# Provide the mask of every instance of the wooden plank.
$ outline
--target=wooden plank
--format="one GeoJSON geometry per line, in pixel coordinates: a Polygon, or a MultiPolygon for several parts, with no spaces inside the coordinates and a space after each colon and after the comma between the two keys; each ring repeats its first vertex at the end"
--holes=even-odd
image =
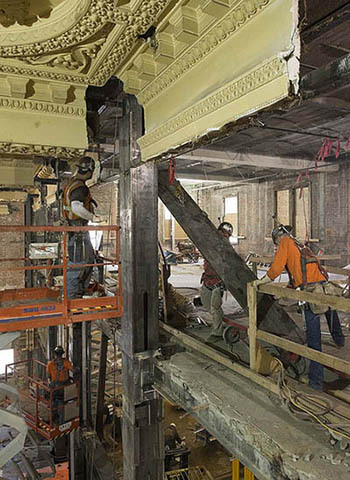
{"type": "Polygon", "coordinates": [[[237,373],[245,377],[273,393],[278,394],[279,390],[278,386],[270,379],[262,376],[247,368],[237,363],[233,362],[233,360],[219,353],[214,349],[200,341],[192,337],[161,322],[159,327],[177,339],[183,344],[192,349],[204,355],[237,373]]]}
{"type": "Polygon", "coordinates": [[[295,353],[309,359],[320,363],[336,370],[350,375],[350,362],[338,358],[322,352],[319,352],[315,350],[303,345],[297,344],[288,340],[269,333],[257,330],[257,338],[264,341],[284,349],[285,350],[295,353]]]}
{"type": "Polygon", "coordinates": [[[282,287],[276,283],[269,284],[263,284],[258,287],[258,291],[272,295],[281,298],[286,298],[303,301],[320,305],[327,305],[333,309],[345,311],[345,312],[350,311],[350,300],[343,297],[340,297],[322,294],[316,294],[294,289],[282,287]]]}
{"type": "Polygon", "coordinates": [[[250,363],[250,367],[252,371],[257,371],[256,365],[257,361],[257,299],[257,292],[255,287],[251,283],[247,287],[248,304],[249,314],[249,324],[248,328],[249,336],[249,343],[250,363]]]}
{"type": "MultiPolygon", "coordinates": [[[[265,255],[263,256],[259,256],[253,257],[249,260],[253,263],[272,263],[274,259],[274,255],[265,255]]],[[[338,255],[321,255],[323,256],[319,256],[315,257],[320,261],[335,260],[340,260],[342,256],[338,255]]],[[[337,268],[335,267],[329,267],[332,268],[337,268]]]]}
{"type": "Polygon", "coordinates": [[[338,267],[332,266],[324,265],[324,267],[328,273],[332,273],[345,276],[350,277],[350,269],[346,269],[338,267]]]}

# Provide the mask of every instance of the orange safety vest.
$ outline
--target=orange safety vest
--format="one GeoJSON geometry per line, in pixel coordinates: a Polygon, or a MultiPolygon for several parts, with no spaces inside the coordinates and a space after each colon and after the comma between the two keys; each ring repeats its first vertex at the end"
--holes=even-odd
{"type": "MultiPolygon", "coordinates": [[[[81,218],[74,214],[71,208],[71,195],[73,191],[84,186],[86,186],[84,180],[72,178],[66,185],[64,190],[63,199],[63,215],[66,220],[77,220],[81,218]]],[[[89,190],[88,194],[85,198],[83,204],[84,206],[89,212],[94,213],[93,200],[89,190]]]]}
{"type": "Polygon", "coordinates": [[[306,249],[306,247],[298,246],[292,237],[286,236],[281,239],[278,249],[273,262],[270,268],[267,272],[267,276],[272,280],[278,277],[282,272],[286,268],[290,277],[291,282],[294,288],[311,283],[324,281],[328,279],[327,274],[320,265],[317,259],[313,255],[311,251],[300,252],[302,248],[306,249]]]}
{"type": "Polygon", "coordinates": [[[56,360],[54,360],[50,361],[47,365],[47,372],[52,382],[66,382],[69,378],[69,370],[73,370],[73,368],[72,364],[68,359],[64,358],[60,363],[56,360]]]}

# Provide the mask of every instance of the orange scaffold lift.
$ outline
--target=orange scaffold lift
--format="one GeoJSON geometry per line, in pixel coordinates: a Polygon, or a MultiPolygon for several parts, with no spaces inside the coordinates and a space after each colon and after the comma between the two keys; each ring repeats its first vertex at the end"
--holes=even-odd
{"type": "MultiPolygon", "coordinates": [[[[9,242],[13,241],[14,235],[27,233],[54,232],[61,234],[61,241],[57,243],[53,253],[45,254],[45,244],[31,244],[42,250],[42,255],[22,258],[1,258],[0,265],[10,262],[20,262],[21,266],[2,268],[2,271],[54,270],[63,271],[63,287],[22,288],[0,291],[0,333],[19,330],[61,325],[70,325],[77,322],[92,321],[120,317],[122,312],[121,272],[120,255],[120,226],[0,226],[0,235],[12,234],[9,238],[9,242]],[[114,295],[90,296],[80,299],[69,299],[67,293],[67,269],[87,267],[103,267],[109,265],[118,266],[118,285],[114,295]],[[115,257],[102,263],[86,264],[71,264],[68,260],[68,237],[70,232],[81,233],[93,231],[113,232],[115,236],[115,257]]],[[[79,427],[79,382],[71,379],[69,384],[54,389],[48,386],[45,364],[32,359],[8,365],[6,369],[6,381],[11,382],[16,379],[19,397],[19,402],[27,425],[49,440],[68,433],[79,427]],[[63,399],[58,406],[55,400],[58,394],[63,399]]]]}

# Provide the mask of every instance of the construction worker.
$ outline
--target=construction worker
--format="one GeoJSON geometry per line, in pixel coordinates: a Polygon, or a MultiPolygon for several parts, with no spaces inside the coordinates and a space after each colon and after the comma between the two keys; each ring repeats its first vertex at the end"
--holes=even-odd
{"type": "MultiPolygon", "coordinates": [[[[47,372],[49,379],[49,386],[54,389],[68,384],[69,380],[69,371],[73,371],[73,365],[67,358],[63,358],[64,350],[62,346],[57,346],[54,350],[54,359],[47,363],[47,372]]],[[[54,419],[58,419],[59,423],[60,424],[64,423],[64,388],[53,391],[52,400],[52,406],[54,419]]]]}
{"type": "MultiPolygon", "coordinates": [[[[76,171],[65,187],[63,197],[63,210],[64,218],[70,226],[83,226],[87,225],[89,221],[100,222],[99,217],[94,215],[94,205],[96,205],[85,182],[92,178],[95,166],[94,160],[91,157],[85,156],[79,160],[76,171]]],[[[69,263],[74,264],[90,264],[95,263],[95,254],[91,242],[89,232],[74,232],[69,234],[68,252],[69,256],[69,263]]],[[[69,298],[81,298],[88,288],[93,269],[93,267],[87,267],[83,268],[74,268],[68,269],[67,276],[67,292],[69,298]]]]}
{"type": "MultiPolygon", "coordinates": [[[[222,299],[225,288],[224,283],[214,269],[207,260],[204,260],[204,271],[201,280],[202,284],[201,293],[201,301],[205,309],[211,313],[213,323],[212,324],[212,328],[211,335],[208,337],[207,342],[215,342],[222,338],[224,328],[222,304],[222,299]]],[[[218,226],[218,230],[227,240],[232,234],[233,228],[230,222],[223,222],[218,226]]]]}
{"type": "MultiPolygon", "coordinates": [[[[291,227],[280,225],[272,230],[272,237],[273,241],[278,248],[273,263],[265,276],[261,279],[254,282],[256,286],[262,284],[272,281],[280,275],[285,268],[290,278],[290,286],[296,289],[313,288],[318,284],[323,285],[328,279],[328,275],[310,249],[299,242],[291,236],[291,227]]],[[[306,326],[307,345],[311,348],[322,352],[321,338],[320,319],[319,313],[317,313],[315,307],[307,303],[303,303],[302,308],[306,326]]],[[[341,327],[337,312],[328,309],[325,313],[330,332],[337,346],[341,347],[344,346],[345,340],[341,327]]],[[[309,372],[309,384],[313,389],[323,391],[323,365],[311,360],[309,372]]]]}

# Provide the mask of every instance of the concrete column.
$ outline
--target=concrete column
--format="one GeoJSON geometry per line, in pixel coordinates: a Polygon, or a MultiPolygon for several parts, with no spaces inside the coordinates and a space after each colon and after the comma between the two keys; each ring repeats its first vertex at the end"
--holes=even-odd
{"type": "Polygon", "coordinates": [[[158,325],[158,271],[157,230],[158,208],[157,168],[152,163],[134,167],[139,161],[139,152],[136,140],[142,135],[143,115],[142,109],[138,106],[134,97],[128,97],[124,104],[124,114],[120,126],[120,191],[121,253],[123,273],[122,279],[124,312],[122,320],[122,341],[123,426],[124,480],[163,480],[163,439],[162,426],[163,408],[162,401],[152,387],[154,376],[154,357],[157,353],[159,340],[158,325]]]}

